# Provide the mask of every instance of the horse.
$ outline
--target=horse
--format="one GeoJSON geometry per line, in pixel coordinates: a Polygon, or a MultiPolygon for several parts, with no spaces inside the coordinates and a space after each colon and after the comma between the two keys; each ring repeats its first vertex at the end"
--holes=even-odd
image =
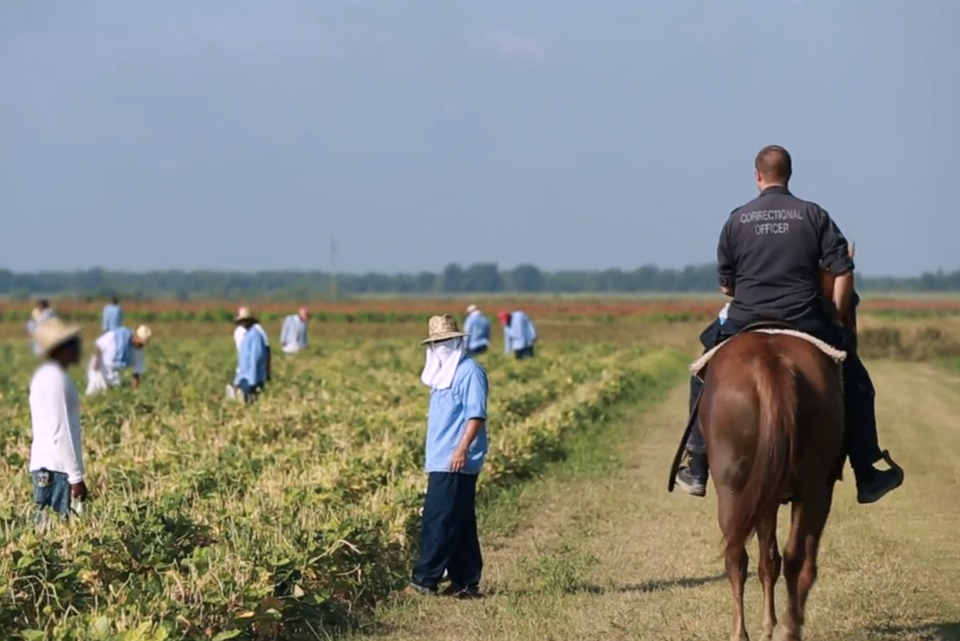
{"type": "Polygon", "coordinates": [[[725,564],[735,604],[731,641],[750,641],[745,627],[743,598],[748,564],[746,542],[756,531],[759,547],[759,577],[764,591],[763,640],[800,641],[807,598],[816,578],[819,543],[832,506],[833,491],[844,464],[844,411],[840,363],[845,354],[802,334],[768,323],[766,329],[754,323],[703,358],[709,360],[700,407],[700,420],[718,502],[719,521],[725,546],[725,564]],[[790,534],[781,557],[775,533],[780,504],[788,502],[792,505],[790,534]],[[777,624],[774,593],[782,569],[787,583],[788,601],[784,618],[777,624]]]}

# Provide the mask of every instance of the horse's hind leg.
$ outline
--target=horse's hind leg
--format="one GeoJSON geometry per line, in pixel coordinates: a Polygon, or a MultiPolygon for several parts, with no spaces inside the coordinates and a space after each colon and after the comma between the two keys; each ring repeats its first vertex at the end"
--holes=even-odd
{"type": "Polygon", "coordinates": [[[820,540],[831,508],[833,488],[832,483],[822,492],[804,492],[804,503],[794,503],[792,507],[792,523],[789,538],[784,554],[784,573],[787,584],[788,604],[784,618],[776,628],[772,637],[774,641],[801,641],[801,635],[807,598],[817,576],[817,558],[820,540]]]}
{"type": "MultiPolygon", "coordinates": [[[[725,565],[728,578],[730,582],[734,605],[734,615],[733,626],[730,638],[731,641],[750,641],[745,625],[744,604],[744,593],[748,567],[748,556],[745,546],[737,548],[727,547],[725,551],[725,565]]],[[[735,497],[726,489],[717,487],[718,495],[719,520],[722,529],[726,534],[728,515],[733,513],[735,497]]]]}
{"type": "Polygon", "coordinates": [[[775,587],[782,569],[782,558],[779,553],[776,530],[778,510],[774,510],[760,519],[757,529],[757,533],[759,549],[759,561],[758,574],[763,590],[763,606],[762,639],[766,641],[770,640],[777,622],[775,606],[775,587]]]}

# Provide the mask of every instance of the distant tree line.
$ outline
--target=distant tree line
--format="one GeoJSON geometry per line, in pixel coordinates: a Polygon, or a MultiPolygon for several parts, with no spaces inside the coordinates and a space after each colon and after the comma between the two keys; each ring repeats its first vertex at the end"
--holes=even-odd
{"type": "MultiPolygon", "coordinates": [[[[473,293],[567,294],[576,293],[680,293],[717,292],[718,284],[714,265],[689,266],[682,269],[661,269],[654,266],[643,266],[633,270],[610,269],[599,271],[572,270],[549,272],[527,263],[511,269],[500,269],[495,263],[479,263],[466,267],[451,263],[440,272],[337,274],[335,284],[338,297],[367,294],[419,295],[473,293]]],[[[15,300],[24,300],[40,294],[96,298],[119,295],[126,299],[173,298],[184,300],[206,298],[233,299],[327,299],[334,290],[334,278],[327,272],[264,271],[260,272],[216,271],[169,271],[125,272],[95,268],[85,271],[21,273],[0,269],[0,295],[15,300]]],[[[960,270],[948,273],[939,271],[906,278],[858,277],[858,289],[871,292],[960,292],[960,270]]]]}

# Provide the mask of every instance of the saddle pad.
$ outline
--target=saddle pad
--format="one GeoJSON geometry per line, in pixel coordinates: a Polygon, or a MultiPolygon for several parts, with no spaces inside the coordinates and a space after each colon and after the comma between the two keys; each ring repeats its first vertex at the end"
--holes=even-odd
{"type": "MultiPolygon", "coordinates": [[[[837,349],[825,342],[809,334],[795,330],[772,328],[762,328],[758,329],[748,330],[748,332],[756,332],[768,334],[780,334],[793,336],[809,342],[837,363],[840,363],[845,360],[847,354],[845,351],[837,349]]],[[[690,371],[692,375],[697,376],[706,366],[712,358],[729,340],[728,339],[708,351],[690,366],[690,371]]]]}

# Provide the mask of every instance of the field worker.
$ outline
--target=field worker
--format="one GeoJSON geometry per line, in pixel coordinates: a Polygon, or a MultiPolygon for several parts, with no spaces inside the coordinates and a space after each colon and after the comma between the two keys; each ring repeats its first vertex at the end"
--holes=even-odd
{"type": "MultiPolygon", "coordinates": [[[[250,315],[250,310],[246,307],[239,307],[235,322],[236,327],[233,335],[237,351],[239,356],[239,354],[243,338],[248,328],[244,323],[240,323],[237,319],[250,315]]],[[[271,353],[269,339],[266,331],[258,321],[255,321],[252,327],[261,334],[266,347],[267,357],[267,381],[271,380],[271,353]]]]}
{"type": "Polygon", "coordinates": [[[122,326],[123,317],[122,310],[119,303],[118,297],[113,296],[110,303],[104,306],[102,314],[102,328],[104,332],[112,331],[122,326]]]}
{"type": "Polygon", "coordinates": [[[88,497],[84,480],[85,469],[83,461],[80,416],[79,394],[66,370],[80,362],[81,352],[80,328],[64,324],[60,319],[51,318],[38,325],[35,336],[43,363],[35,372],[30,383],[29,398],[32,426],[32,440],[29,469],[33,480],[34,502],[38,507],[37,526],[46,524],[46,507],[65,518],[70,517],[72,499],[79,513],[79,503],[88,497]]]}
{"type": "Polygon", "coordinates": [[[296,315],[292,314],[284,319],[281,332],[280,340],[283,352],[289,354],[297,353],[307,347],[308,337],[308,331],[307,327],[308,319],[308,313],[306,308],[301,307],[296,315]]]}
{"type": "Polygon", "coordinates": [[[467,307],[467,315],[464,324],[464,332],[468,334],[467,343],[468,352],[472,357],[484,353],[488,350],[490,341],[490,323],[486,316],[484,316],[476,306],[472,304],[467,307]]]}
{"type": "Polygon", "coordinates": [[[517,359],[529,358],[534,356],[534,346],[537,336],[535,327],[527,314],[521,311],[507,312],[502,310],[498,315],[499,321],[503,325],[504,333],[505,353],[513,353],[517,359]]]}
{"type": "Polygon", "coordinates": [[[151,340],[152,332],[149,327],[140,324],[134,332],[123,326],[105,333],[97,339],[93,355],[88,366],[88,380],[87,395],[92,395],[111,387],[116,387],[122,384],[122,371],[128,368],[131,372],[132,387],[138,390],[145,367],[143,350],[151,340]]]}
{"type": "Polygon", "coordinates": [[[267,359],[269,353],[263,333],[254,329],[258,322],[248,308],[241,308],[235,322],[247,330],[243,336],[238,354],[238,364],[232,386],[232,393],[228,386],[228,396],[236,398],[237,392],[246,403],[252,403],[262,390],[267,380],[267,359]]]}
{"type": "MultiPolygon", "coordinates": [[[[54,317],[54,313],[47,299],[39,299],[31,313],[31,318],[27,323],[27,331],[29,336],[33,337],[39,324],[49,319],[54,317]]],[[[35,341],[33,347],[34,354],[39,356],[41,353],[41,349],[35,341]]]]}
{"type": "MultiPolygon", "coordinates": [[[[855,265],[846,238],[827,212],[816,204],[796,198],[787,187],[792,174],[792,161],[788,152],[778,145],[762,148],[755,160],[755,178],[760,196],[732,212],[722,229],[718,244],[718,272],[721,291],[732,298],[726,320],[713,347],[744,329],[748,324],[761,320],[783,321],[838,348],[848,350],[843,365],[845,413],[847,417],[846,449],[856,480],[858,503],[874,503],[903,483],[903,472],[879,446],[872,390],[867,373],[855,350],[849,349],[849,331],[840,324],[851,308],[855,265]],[[832,301],[824,301],[821,271],[824,267],[833,274],[832,301]],[[878,470],[874,464],[883,457],[892,469],[878,470]]],[[[695,496],[704,496],[708,473],[707,458],[696,410],[702,382],[694,376],[691,381],[691,402],[690,433],[685,445],[690,464],[679,469],[675,479],[682,489],[695,496]]]]}
{"type": "Polygon", "coordinates": [[[427,422],[425,469],[429,477],[421,518],[420,552],[406,593],[437,595],[439,583],[446,573],[451,582],[442,594],[462,599],[480,597],[479,586],[483,564],[478,534],[475,502],[477,481],[488,447],[485,424],[487,408],[488,382],[485,370],[466,353],[466,334],[459,331],[455,319],[450,314],[431,317],[428,326],[428,337],[419,344],[426,347],[426,361],[420,380],[431,389],[427,422]]]}

